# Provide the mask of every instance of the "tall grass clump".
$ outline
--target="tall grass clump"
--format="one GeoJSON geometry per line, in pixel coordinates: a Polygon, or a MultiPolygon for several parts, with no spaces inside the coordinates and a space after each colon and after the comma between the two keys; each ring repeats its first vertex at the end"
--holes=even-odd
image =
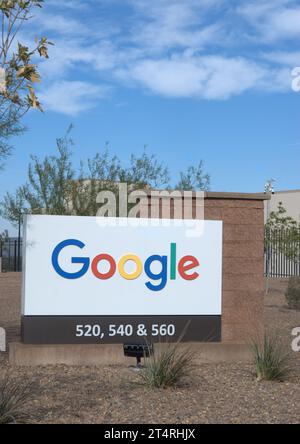
{"type": "Polygon", "coordinates": [[[16,381],[12,380],[9,375],[5,375],[0,381],[0,424],[11,424],[19,422],[24,422],[28,419],[28,415],[24,411],[24,407],[29,397],[30,393],[31,384],[26,384],[16,381]]]}
{"type": "Polygon", "coordinates": [[[164,344],[158,351],[155,351],[149,358],[146,363],[145,368],[142,369],[139,374],[143,384],[150,388],[164,388],[177,386],[184,378],[190,375],[194,367],[194,358],[193,353],[189,350],[180,348],[178,344],[164,344]]]}
{"type": "Polygon", "coordinates": [[[283,381],[288,376],[292,369],[291,357],[291,353],[285,349],[287,348],[276,335],[271,335],[265,334],[264,338],[262,342],[257,341],[253,341],[251,347],[253,355],[253,360],[258,381],[264,380],[269,381],[283,381]]]}

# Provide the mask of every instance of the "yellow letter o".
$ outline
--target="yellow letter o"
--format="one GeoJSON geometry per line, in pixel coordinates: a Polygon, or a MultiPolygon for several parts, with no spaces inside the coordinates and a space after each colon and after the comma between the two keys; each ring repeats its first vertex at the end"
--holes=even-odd
{"type": "Polygon", "coordinates": [[[128,280],[134,280],[136,279],[142,274],[143,268],[142,262],[138,256],[132,254],[128,254],[128,255],[123,256],[120,260],[118,264],[118,270],[120,275],[124,278],[128,280]],[[133,273],[126,273],[124,269],[125,265],[128,261],[133,261],[136,265],[136,271],[133,273]]]}

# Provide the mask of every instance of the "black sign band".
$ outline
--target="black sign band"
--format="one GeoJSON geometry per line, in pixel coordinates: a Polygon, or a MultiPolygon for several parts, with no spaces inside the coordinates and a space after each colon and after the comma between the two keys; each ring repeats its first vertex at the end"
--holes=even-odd
{"type": "Polygon", "coordinates": [[[26,344],[99,344],[142,343],[149,342],[153,343],[162,341],[175,342],[179,340],[186,342],[198,341],[203,342],[221,342],[221,316],[22,316],[22,341],[26,344]]]}

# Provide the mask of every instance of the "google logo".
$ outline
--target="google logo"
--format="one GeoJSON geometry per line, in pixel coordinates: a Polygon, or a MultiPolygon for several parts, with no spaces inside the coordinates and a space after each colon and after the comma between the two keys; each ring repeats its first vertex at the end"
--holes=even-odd
{"type": "Polygon", "coordinates": [[[71,264],[82,264],[81,270],[71,273],[62,269],[59,263],[59,254],[66,248],[70,246],[77,247],[82,250],[85,248],[85,244],[79,240],[75,239],[68,239],[58,244],[53,251],[52,256],[52,265],[55,271],[62,277],[66,279],[78,279],[84,276],[90,269],[95,278],[102,280],[106,280],[110,279],[118,272],[120,276],[129,281],[137,279],[142,275],[143,271],[150,280],[144,283],[150,291],[160,291],[164,289],[167,283],[169,277],[171,281],[177,280],[177,274],[183,279],[187,281],[194,281],[199,277],[199,273],[195,269],[200,266],[199,262],[195,256],[187,255],[177,260],[177,243],[170,243],[170,256],[156,254],[149,256],[143,264],[141,259],[136,255],[131,253],[123,255],[117,262],[110,254],[104,253],[98,255],[92,259],[88,257],[71,257],[71,264]],[[99,272],[99,264],[103,262],[108,263],[108,271],[104,272],[99,272]],[[135,270],[129,273],[124,269],[128,262],[133,262],[135,270]],[[153,272],[153,264],[158,262],[160,270],[157,272],[153,272]]]}

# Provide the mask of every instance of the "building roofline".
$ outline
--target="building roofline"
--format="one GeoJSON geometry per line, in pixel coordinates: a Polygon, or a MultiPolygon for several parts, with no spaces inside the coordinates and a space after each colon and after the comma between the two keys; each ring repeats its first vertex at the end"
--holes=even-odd
{"type": "Polygon", "coordinates": [[[279,191],[275,191],[275,195],[278,194],[287,194],[300,193],[300,189],[295,189],[293,190],[287,190],[279,191]]]}

